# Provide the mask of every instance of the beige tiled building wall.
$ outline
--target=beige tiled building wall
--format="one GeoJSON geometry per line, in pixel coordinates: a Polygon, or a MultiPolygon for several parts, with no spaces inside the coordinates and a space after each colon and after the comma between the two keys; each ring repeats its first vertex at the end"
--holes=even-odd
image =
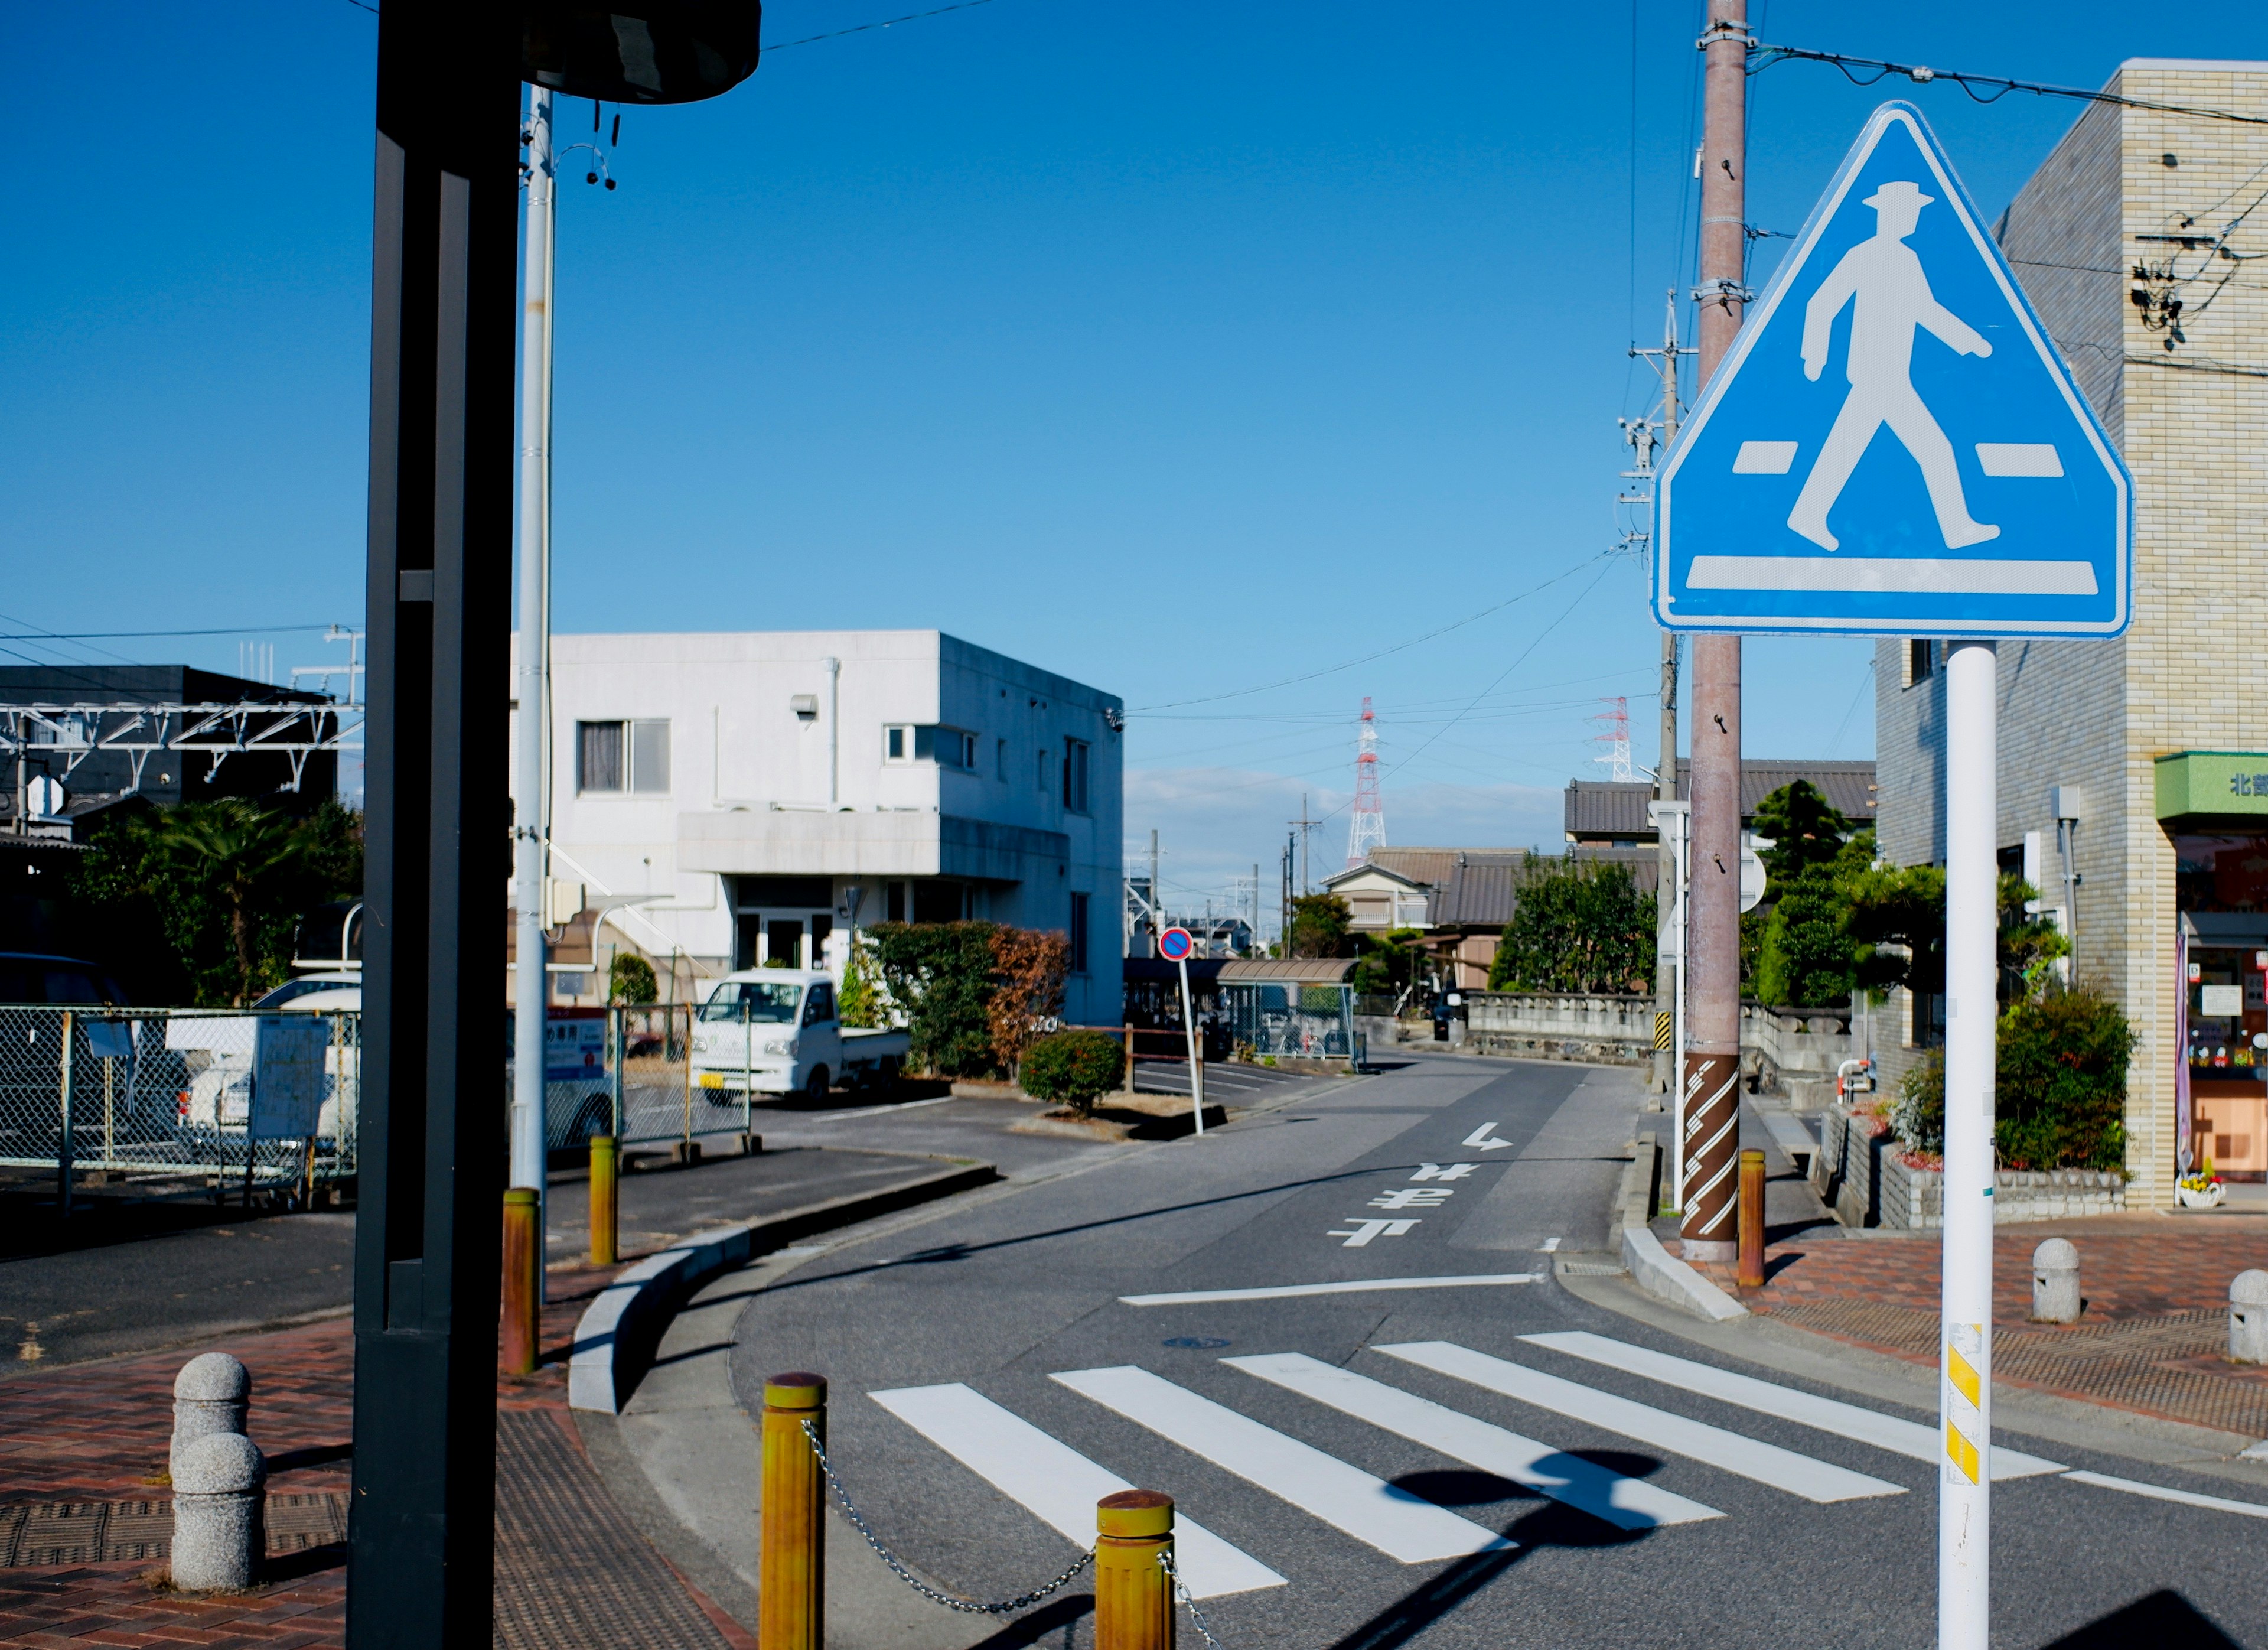
{"type": "MultiPolygon", "coordinates": [[[[2268,751],[2268,127],[2099,103],[2088,107],[2009,206],[1996,231],[2018,276],[2135,478],[2137,541],[2133,625],[2119,641],[2009,643],[1999,648],[1999,843],[2016,848],[2029,830],[2043,834],[2046,902],[2059,906],[2051,786],[2077,785],[2085,798],[2076,843],[2075,957],[2080,976],[2104,983],[2123,1002],[2139,1035],[2129,1090],[2128,1167],[2137,1205],[2169,1205],[2175,1168],[2176,865],[2171,842],[2155,821],[2154,759],[2185,748],[2268,751]],[[2182,299],[2178,343],[2138,303],[2136,291],[2182,299]],[[2138,266],[2171,276],[2137,279],[2138,266]]],[[[1942,861],[1943,675],[1912,682],[1909,645],[1884,640],[1876,650],[1881,846],[1898,864],[1942,861]]],[[[2105,90],[2135,99],[2268,116],[2268,63],[2137,60],[2124,64],[2105,90]]],[[[1912,1056],[1885,1045],[1885,1075],[1895,1077],[1912,1056]]],[[[1900,1003],[1897,1039],[1912,1043],[1911,1005],[1900,1003]]]]}

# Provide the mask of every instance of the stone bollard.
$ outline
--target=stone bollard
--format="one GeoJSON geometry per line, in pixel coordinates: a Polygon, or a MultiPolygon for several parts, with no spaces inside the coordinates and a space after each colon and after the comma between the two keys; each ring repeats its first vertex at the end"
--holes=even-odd
{"type": "Polygon", "coordinates": [[[2051,1238],[2041,1242],[2035,1250],[2032,1267],[2032,1322],[2076,1323],[2081,1315],[2078,1256],[2074,1246],[2066,1239],[2051,1238]]]}
{"type": "Polygon", "coordinates": [[[210,1433],[182,1446],[177,1453],[173,1473],[173,1529],[171,1546],[171,1581],[180,1590],[196,1592],[247,1588],[254,1585],[265,1550],[264,1502],[265,1462],[258,1447],[241,1433],[210,1433]]]}
{"type": "Polygon", "coordinates": [[[2229,1358],[2237,1363],[2268,1364],[2268,1271],[2255,1269],[2238,1273],[2229,1286],[2229,1358]]]}
{"type": "Polygon", "coordinates": [[[245,1366],[235,1358],[224,1352],[210,1352],[189,1360],[179,1372],[174,1385],[173,1429],[169,1454],[169,1472],[178,1480],[181,1450],[193,1440],[215,1433],[243,1435],[247,1430],[250,1378],[245,1366]]]}

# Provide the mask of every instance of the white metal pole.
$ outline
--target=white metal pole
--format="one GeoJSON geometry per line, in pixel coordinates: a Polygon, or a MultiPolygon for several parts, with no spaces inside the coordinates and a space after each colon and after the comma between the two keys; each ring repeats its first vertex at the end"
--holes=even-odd
{"type": "Polygon", "coordinates": [[[1671,1202],[1682,1216],[1684,1208],[1687,1017],[1687,959],[1689,946],[1687,901],[1690,850],[1687,829],[1690,815],[1682,809],[1668,816],[1675,827],[1676,887],[1673,899],[1678,940],[1675,973],[1674,1077],[1671,1202]]]}
{"type": "Polygon", "coordinates": [[[1941,1650],[1987,1650],[1989,1641],[1989,1517],[1992,1250],[1994,1218],[1993,1106],[1996,1013],[1996,657],[1989,642],[1958,642],[1950,648],[1947,669],[1947,935],[1940,1418],[1945,1458],[1939,1464],[1939,1643],[1941,1650]]]}
{"type": "Polygon", "coordinates": [[[1178,963],[1192,1092],[1195,1132],[1200,1136],[1204,1133],[1203,1106],[1200,1073],[1197,1057],[1197,1033],[1187,969],[1187,960],[1184,956],[1178,963]]]}
{"type": "Polygon", "coordinates": [[[828,710],[828,751],[829,762],[828,801],[830,809],[839,806],[839,695],[840,659],[830,655],[822,661],[828,678],[829,700],[828,710]]]}
{"type": "Polygon", "coordinates": [[[548,551],[551,225],[556,180],[551,143],[551,93],[541,88],[530,89],[520,420],[519,648],[516,673],[515,963],[514,1084],[511,1118],[511,1184],[537,1190],[541,1242],[545,1165],[545,1020],[548,1004],[544,843],[546,594],[548,551]]]}

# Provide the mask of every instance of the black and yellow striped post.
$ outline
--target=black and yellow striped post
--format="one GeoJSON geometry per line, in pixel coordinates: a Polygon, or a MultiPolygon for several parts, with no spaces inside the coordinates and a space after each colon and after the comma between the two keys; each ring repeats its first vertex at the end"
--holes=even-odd
{"type": "Polygon", "coordinates": [[[1129,1490],[1102,1498],[1097,1504],[1097,1523],[1094,1650],[1170,1650],[1175,1640],[1171,1580],[1160,1559],[1171,1557],[1174,1548],[1174,1502],[1170,1497],[1155,1491],[1129,1490]]]}
{"type": "Polygon", "coordinates": [[[761,1423],[762,1448],[757,1643],[760,1650],[821,1650],[823,1643],[823,1475],[806,1422],[823,1447],[826,1433],[827,1381],[819,1374],[798,1371],[776,1374],[766,1382],[761,1423]]]}
{"type": "Polygon", "coordinates": [[[1656,1051],[1668,1051],[1673,1045],[1675,1014],[1668,1011],[1657,1011],[1654,1017],[1653,1047],[1656,1051]]]}

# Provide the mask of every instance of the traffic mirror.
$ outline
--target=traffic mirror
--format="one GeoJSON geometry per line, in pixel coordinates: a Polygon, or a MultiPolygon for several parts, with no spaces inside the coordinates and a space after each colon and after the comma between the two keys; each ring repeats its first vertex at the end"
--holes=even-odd
{"type": "Polygon", "coordinates": [[[606,6],[533,0],[522,6],[522,79],[560,93],[615,103],[670,104],[702,100],[728,92],[755,71],[759,58],[760,0],[612,0],[606,6]]]}

